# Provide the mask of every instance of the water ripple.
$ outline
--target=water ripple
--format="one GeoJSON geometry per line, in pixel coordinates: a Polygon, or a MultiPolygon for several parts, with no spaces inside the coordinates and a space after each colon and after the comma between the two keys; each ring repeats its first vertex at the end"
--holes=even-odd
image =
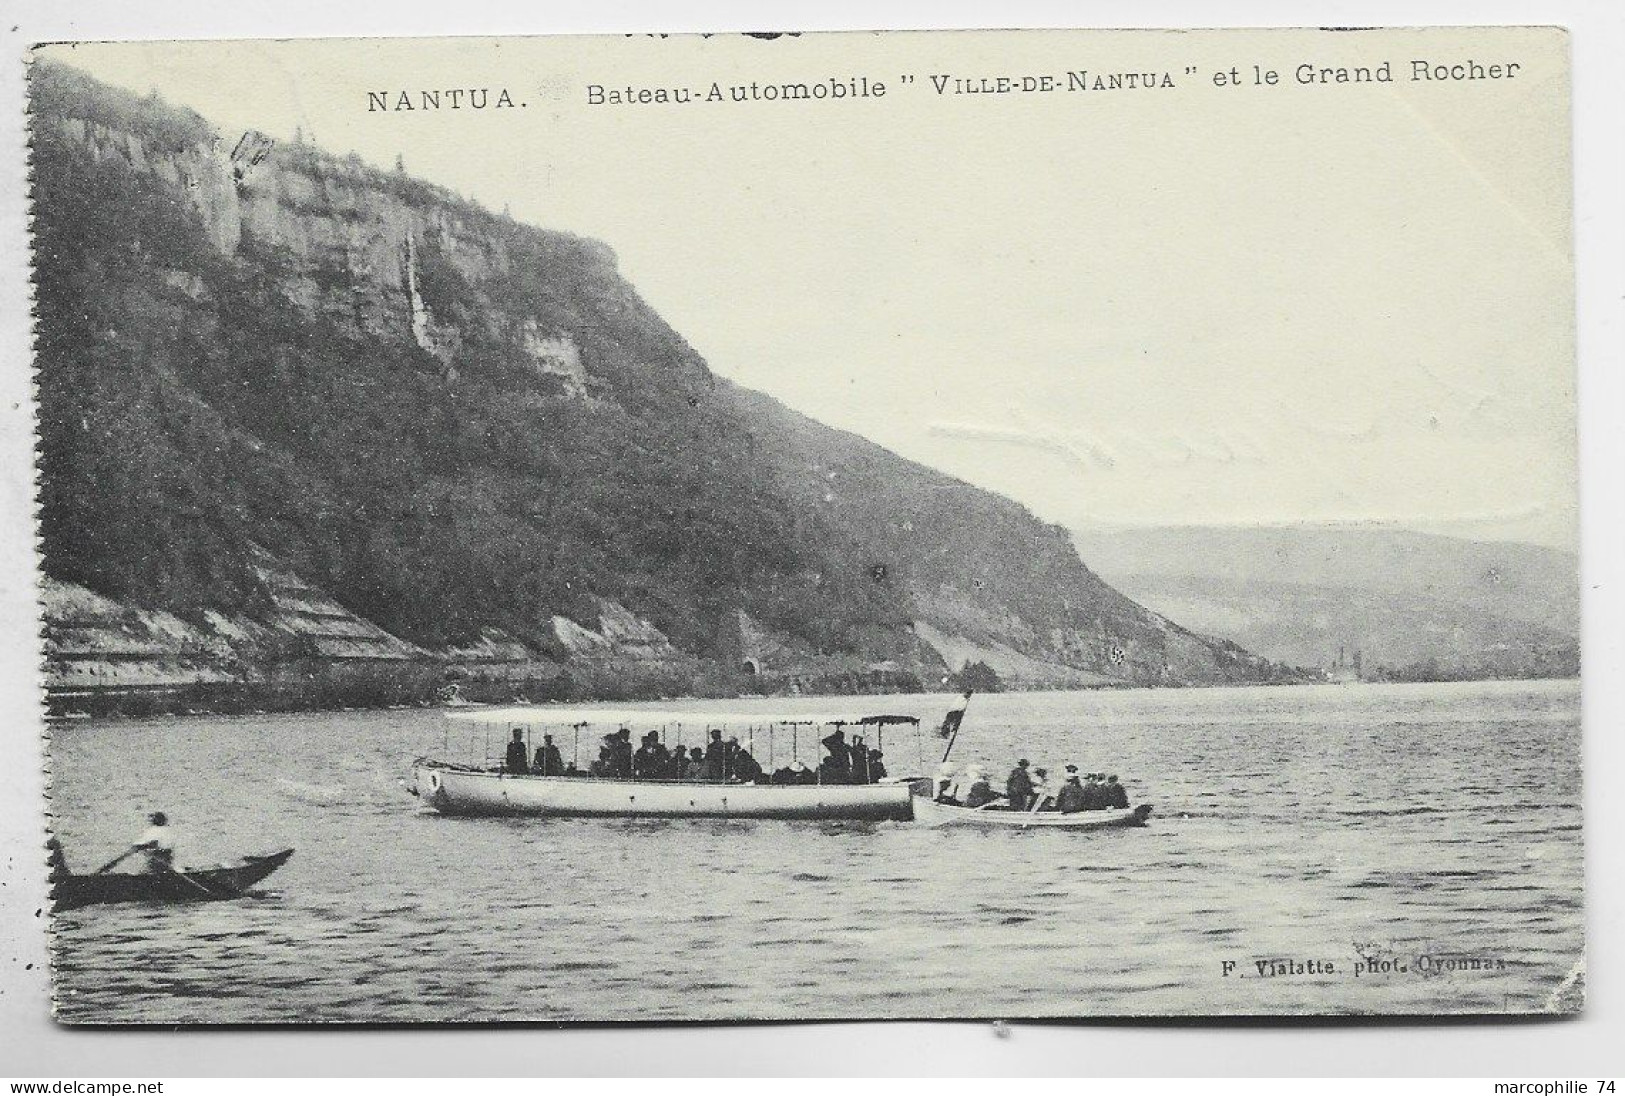
{"type": "Polygon", "coordinates": [[[1157,804],[1149,829],[1087,835],[966,831],[897,824],[450,819],[426,811],[397,787],[404,761],[443,733],[436,712],[78,722],[53,731],[53,816],[71,861],[82,870],[122,852],[148,810],[161,805],[179,825],[183,858],[205,863],[290,845],[299,852],[274,879],[277,898],[191,907],[100,907],[56,917],[58,1014],[67,1021],[156,1023],[661,1019],[1449,1012],[1578,1005],[1583,912],[1578,689],[1571,683],[1007,694],[985,697],[959,742],[960,760],[1008,767],[1007,742],[1054,768],[1065,760],[1124,773],[1134,796],[1157,804]],[[1504,971],[1372,979],[1217,979],[1218,961],[1301,955],[1348,962],[1370,949],[1404,958],[1445,953],[1506,956],[1504,971]]]}

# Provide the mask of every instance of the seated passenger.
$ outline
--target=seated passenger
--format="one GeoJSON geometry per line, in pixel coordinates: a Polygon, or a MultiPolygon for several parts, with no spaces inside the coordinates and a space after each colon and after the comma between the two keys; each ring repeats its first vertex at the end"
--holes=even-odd
{"type": "Polygon", "coordinates": [[[1106,798],[1108,807],[1115,809],[1127,809],[1130,804],[1126,790],[1119,782],[1117,774],[1111,774],[1103,788],[1106,798]]]}
{"type": "Polygon", "coordinates": [[[871,782],[879,782],[889,776],[883,762],[883,753],[878,748],[869,750],[868,755],[868,776],[871,782]]]}
{"type": "Polygon", "coordinates": [[[821,740],[829,754],[820,762],[819,773],[822,783],[849,783],[851,774],[851,755],[845,739],[844,731],[839,728],[821,740]]]}
{"type": "Polygon", "coordinates": [[[563,776],[564,770],[561,755],[550,734],[544,734],[543,744],[536,749],[533,761],[533,772],[545,776],[563,776]]]}
{"type": "Polygon", "coordinates": [[[1009,774],[1006,785],[1006,793],[1009,809],[1020,811],[1027,810],[1031,803],[1034,789],[1032,778],[1028,771],[1029,761],[1023,758],[1018,760],[1016,767],[1009,774]]]}
{"type": "Polygon", "coordinates": [[[985,771],[974,765],[969,771],[971,782],[963,800],[963,805],[970,808],[979,808],[995,802],[1001,797],[992,788],[985,771]]]}
{"type": "Polygon", "coordinates": [[[791,769],[794,776],[793,783],[801,785],[813,785],[819,782],[817,773],[800,761],[792,762],[791,769]]]}
{"type": "Polygon", "coordinates": [[[1083,787],[1084,809],[1089,811],[1098,810],[1103,810],[1107,808],[1107,799],[1101,780],[1101,773],[1089,773],[1083,787]]]}
{"type": "Polygon", "coordinates": [[[722,730],[712,730],[703,757],[705,768],[704,779],[719,782],[724,781],[727,771],[727,748],[722,738],[722,730]]]}
{"type": "Polygon", "coordinates": [[[848,746],[849,757],[850,781],[855,784],[866,784],[871,782],[871,778],[868,772],[868,748],[862,736],[855,735],[848,746]]]}
{"type": "Polygon", "coordinates": [[[774,771],[769,782],[774,785],[788,785],[796,783],[796,772],[788,765],[774,771]]]}
{"type": "Polygon", "coordinates": [[[688,759],[688,751],[680,744],[675,744],[670,751],[665,772],[665,778],[672,780],[682,780],[686,778],[688,759]]]}
{"type": "Polygon", "coordinates": [[[632,766],[633,754],[630,742],[630,731],[624,728],[603,736],[599,756],[599,771],[605,777],[624,779],[632,776],[632,766]]]}
{"type": "Polygon", "coordinates": [[[955,805],[958,801],[954,794],[956,770],[952,764],[945,762],[939,766],[933,781],[933,798],[938,802],[955,805]]]}
{"type": "Polygon", "coordinates": [[[744,744],[734,743],[735,749],[731,758],[731,776],[745,783],[761,783],[764,775],[762,767],[754,758],[751,752],[752,742],[748,738],[744,744]]]}
{"type": "Polygon", "coordinates": [[[690,752],[684,775],[685,780],[697,781],[707,779],[708,766],[705,755],[699,747],[693,747],[690,752]]]}
{"type": "Polygon", "coordinates": [[[650,731],[643,736],[640,746],[632,759],[632,775],[639,779],[657,779],[663,776],[666,768],[666,760],[658,741],[658,732],[650,731]]]}
{"type": "Polygon", "coordinates": [[[611,771],[618,778],[624,779],[632,776],[632,766],[633,750],[630,739],[631,731],[623,726],[613,737],[613,761],[611,771]]]}
{"type": "Polygon", "coordinates": [[[1065,779],[1056,796],[1056,807],[1062,813],[1077,813],[1085,810],[1084,792],[1076,766],[1068,765],[1065,779]]]}
{"type": "Polygon", "coordinates": [[[512,729],[512,737],[507,746],[504,770],[511,775],[527,775],[529,771],[527,758],[529,752],[523,737],[524,731],[520,728],[516,727],[512,729]]]}
{"type": "Polygon", "coordinates": [[[1053,809],[1054,803],[1054,797],[1048,781],[1048,772],[1046,768],[1038,767],[1033,770],[1033,788],[1030,809],[1040,811],[1053,809]]]}

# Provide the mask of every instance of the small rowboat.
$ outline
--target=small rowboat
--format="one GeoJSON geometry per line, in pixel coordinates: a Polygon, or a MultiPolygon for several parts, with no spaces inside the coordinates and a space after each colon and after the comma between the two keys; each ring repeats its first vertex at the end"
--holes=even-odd
{"type": "Polygon", "coordinates": [[[916,821],[934,825],[969,825],[1026,829],[1057,829],[1076,831],[1144,826],[1153,808],[1147,804],[1124,810],[1099,810],[1070,813],[1021,811],[992,808],[972,808],[940,803],[927,796],[917,795],[913,799],[913,813],[916,821]]]}
{"type": "Polygon", "coordinates": [[[294,854],[290,848],[265,856],[247,856],[237,865],[164,874],[111,873],[83,875],[58,873],[52,891],[55,910],[62,911],[101,903],[144,902],[170,903],[235,899],[245,897],[251,887],[273,873],[294,854]]]}

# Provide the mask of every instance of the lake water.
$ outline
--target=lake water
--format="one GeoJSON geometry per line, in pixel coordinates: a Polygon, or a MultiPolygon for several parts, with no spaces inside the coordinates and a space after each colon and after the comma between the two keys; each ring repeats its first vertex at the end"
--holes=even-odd
{"type": "MultiPolygon", "coordinates": [[[[1149,828],[1087,834],[995,832],[894,823],[458,819],[433,815],[402,790],[412,756],[440,748],[446,720],[436,711],[72,722],[53,731],[53,822],[75,870],[88,871],[127,848],[153,808],[168,811],[179,829],[182,861],[196,865],[292,845],[298,851],[257,900],[165,907],[101,906],[55,917],[57,1015],[75,1022],[195,1023],[454,1020],[1119,1016],[1193,1014],[1502,1012],[1578,1007],[1583,941],[1579,683],[1543,682],[978,695],[954,753],[1006,773],[1015,756],[1121,773],[1135,800],[1157,805],[1149,828]],[[1274,959],[1303,972],[1261,977],[1257,963],[1274,959]]],[[[913,710],[936,720],[949,698],[750,701],[765,712],[913,710]]],[[[892,773],[909,772],[942,743],[894,730],[884,740],[892,773]]]]}

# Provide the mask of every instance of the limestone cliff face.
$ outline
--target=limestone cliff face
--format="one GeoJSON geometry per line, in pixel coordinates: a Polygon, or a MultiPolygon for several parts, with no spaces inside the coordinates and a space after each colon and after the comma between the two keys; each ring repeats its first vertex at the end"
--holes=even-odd
{"type": "MultiPolygon", "coordinates": [[[[159,183],[187,201],[211,244],[225,257],[238,257],[246,245],[278,257],[281,291],[302,307],[386,338],[408,333],[422,349],[451,367],[463,337],[457,323],[436,310],[426,297],[424,264],[433,260],[458,280],[474,285],[511,276],[515,260],[502,238],[489,232],[489,220],[446,191],[402,176],[391,179],[357,161],[332,158],[304,145],[275,148],[269,139],[250,131],[235,142],[202,127],[179,142],[69,113],[39,119],[98,163],[115,163],[159,183]]],[[[511,339],[539,372],[561,377],[569,395],[588,396],[588,382],[574,336],[537,316],[486,307],[475,317],[490,337],[511,339]]],[[[614,253],[597,242],[554,236],[581,260],[613,278],[614,253]]]]}
{"type": "Polygon", "coordinates": [[[54,579],[140,613],[163,613],[221,639],[215,619],[243,633],[232,650],[254,651],[253,627],[305,634],[276,616],[300,585],[336,628],[312,649],[323,658],[375,660],[370,645],[398,644],[406,660],[558,670],[613,687],[617,665],[658,666],[664,691],[686,691],[697,673],[714,689],[936,682],[976,652],[1005,659],[1012,677],[1029,685],[1256,680],[1269,668],[1147,612],[1095,578],[1065,541],[1015,504],[918,467],[716,380],[697,353],[638,297],[603,244],[522,225],[412,177],[255,134],[221,135],[188,111],[108,89],[60,65],[38,64],[32,73],[45,568],[54,579]]]}

